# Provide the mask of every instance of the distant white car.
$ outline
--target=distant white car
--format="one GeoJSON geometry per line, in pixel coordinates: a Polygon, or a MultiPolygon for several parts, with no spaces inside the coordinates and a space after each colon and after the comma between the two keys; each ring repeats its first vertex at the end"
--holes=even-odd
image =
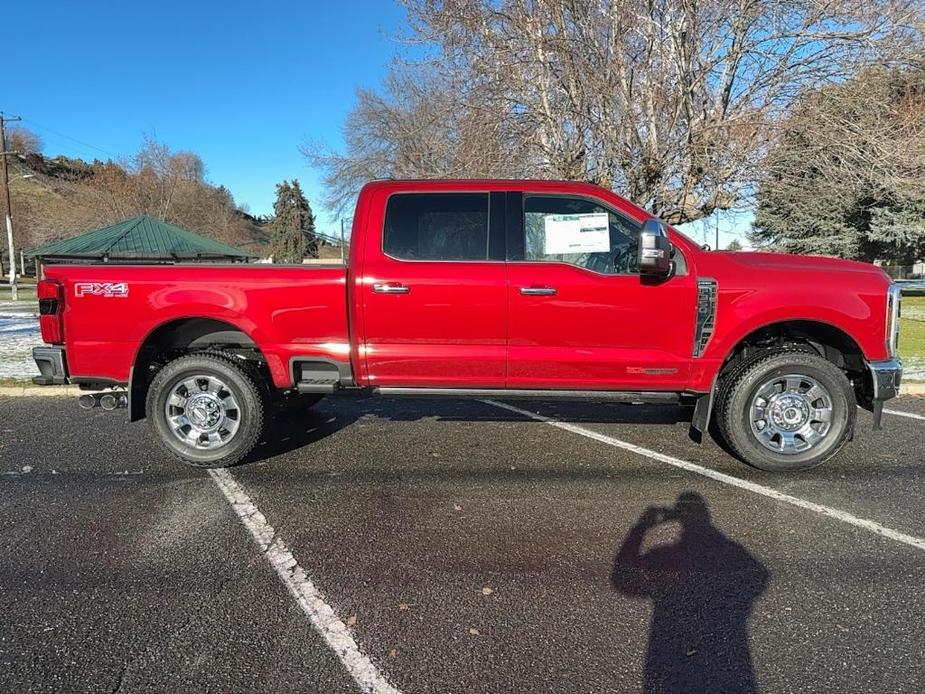
{"type": "Polygon", "coordinates": [[[907,292],[910,290],[920,291],[925,292],[925,279],[917,279],[913,280],[896,280],[895,284],[901,288],[903,292],[907,292]]]}

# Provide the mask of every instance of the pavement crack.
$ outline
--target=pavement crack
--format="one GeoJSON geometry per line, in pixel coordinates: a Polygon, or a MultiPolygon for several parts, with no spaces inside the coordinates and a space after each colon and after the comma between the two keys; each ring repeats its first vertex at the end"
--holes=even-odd
{"type": "Polygon", "coordinates": [[[164,637],[164,641],[172,640],[193,624],[197,622],[200,617],[223,593],[226,587],[244,577],[248,570],[250,562],[248,562],[248,566],[238,571],[219,580],[216,590],[206,600],[199,603],[197,608],[192,611],[187,619],[164,637]]]}
{"type": "Polygon", "coordinates": [[[122,690],[127,670],[136,659],[137,658],[131,658],[128,662],[124,663],[119,672],[117,680],[114,686],[110,691],[110,694],[118,694],[122,690]]]}
{"type": "MultiPolygon", "coordinates": [[[[199,602],[198,607],[191,612],[187,618],[168,633],[158,639],[158,644],[163,645],[171,641],[197,621],[200,617],[224,592],[227,587],[245,576],[249,569],[251,562],[247,562],[245,566],[232,574],[226,575],[218,581],[216,588],[207,599],[199,602]]],[[[116,681],[109,694],[118,694],[122,689],[129,671],[140,661],[156,655],[156,648],[151,645],[146,645],[143,650],[123,662],[116,681]]]]}

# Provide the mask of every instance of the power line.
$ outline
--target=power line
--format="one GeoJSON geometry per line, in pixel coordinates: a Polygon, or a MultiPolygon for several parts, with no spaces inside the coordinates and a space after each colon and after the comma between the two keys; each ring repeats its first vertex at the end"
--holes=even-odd
{"type": "Polygon", "coordinates": [[[103,153],[113,158],[118,157],[114,153],[102,148],[70,136],[43,125],[31,119],[22,119],[22,123],[27,123],[40,129],[72,141],[83,146],[103,153]]]}

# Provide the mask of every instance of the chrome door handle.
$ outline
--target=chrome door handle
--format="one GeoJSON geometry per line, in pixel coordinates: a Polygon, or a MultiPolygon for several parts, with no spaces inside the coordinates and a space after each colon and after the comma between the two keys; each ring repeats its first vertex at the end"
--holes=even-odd
{"type": "Polygon", "coordinates": [[[552,296],[557,294],[557,289],[549,287],[521,287],[518,292],[523,295],[538,296],[552,296]]]}
{"type": "Polygon", "coordinates": [[[372,285],[374,293],[387,294],[408,294],[410,291],[410,287],[395,283],[376,283],[372,285]]]}

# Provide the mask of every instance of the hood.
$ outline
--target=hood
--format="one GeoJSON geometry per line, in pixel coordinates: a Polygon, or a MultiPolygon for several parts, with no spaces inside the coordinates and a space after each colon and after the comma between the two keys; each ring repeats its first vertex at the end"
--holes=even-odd
{"type": "Polygon", "coordinates": [[[720,256],[725,260],[733,262],[751,268],[785,271],[822,272],[835,272],[858,273],[882,277],[886,282],[890,282],[889,276],[881,269],[873,264],[857,261],[840,259],[824,256],[800,255],[764,252],[744,252],[716,251],[710,255],[720,256]]]}

